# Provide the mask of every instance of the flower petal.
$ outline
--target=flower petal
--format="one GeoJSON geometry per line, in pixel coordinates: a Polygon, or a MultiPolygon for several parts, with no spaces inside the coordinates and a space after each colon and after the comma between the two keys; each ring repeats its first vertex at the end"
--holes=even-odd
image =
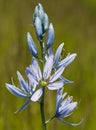
{"type": "Polygon", "coordinates": [[[31,100],[34,102],[38,101],[40,97],[41,97],[43,92],[41,87],[40,89],[39,89],[32,95],[31,100]]]}
{"type": "Polygon", "coordinates": [[[60,76],[60,80],[61,80],[65,83],[67,84],[74,83],[74,81],[71,81],[62,76],[60,76]]]}
{"type": "Polygon", "coordinates": [[[64,85],[62,81],[59,81],[51,84],[47,84],[49,85],[47,86],[49,90],[57,90],[63,87],[63,85],[64,85]]]}
{"type": "Polygon", "coordinates": [[[56,112],[57,112],[61,104],[62,98],[62,93],[64,88],[60,89],[59,88],[57,92],[56,105],[56,112]]]}
{"type": "Polygon", "coordinates": [[[77,54],[75,53],[73,54],[72,54],[68,56],[64,59],[58,63],[58,68],[62,67],[61,66],[65,67],[69,65],[75,58],[77,54]]]}
{"type": "Polygon", "coordinates": [[[51,83],[58,79],[61,75],[63,72],[65,68],[63,67],[61,67],[50,77],[49,82],[51,83]]]}
{"type": "Polygon", "coordinates": [[[73,96],[71,96],[62,101],[61,106],[61,108],[65,107],[67,105],[71,102],[72,102],[73,98],[73,96]]]}
{"type": "Polygon", "coordinates": [[[26,92],[28,92],[28,84],[27,84],[22,76],[19,71],[17,71],[18,79],[19,80],[21,89],[22,89],[26,92]]]}
{"type": "Polygon", "coordinates": [[[53,56],[51,54],[47,59],[46,63],[45,64],[43,72],[43,76],[44,80],[48,79],[52,70],[53,64],[53,56]]]}
{"type": "Polygon", "coordinates": [[[48,55],[51,56],[51,54],[54,58],[54,56],[51,46],[48,50],[48,55]]]}
{"type": "Polygon", "coordinates": [[[77,126],[81,124],[83,120],[82,120],[79,122],[75,124],[64,121],[62,118],[58,118],[61,122],[70,126],[77,126]]]}
{"type": "Polygon", "coordinates": [[[58,62],[60,55],[62,51],[62,49],[64,45],[64,43],[62,43],[62,45],[61,43],[57,49],[54,59],[54,64],[55,66],[58,62]]]}
{"type": "Polygon", "coordinates": [[[31,79],[29,77],[29,91],[32,96],[33,94],[36,89],[37,85],[33,83],[31,79]]]}
{"type": "Polygon", "coordinates": [[[27,67],[26,72],[27,76],[32,83],[33,81],[33,85],[36,84],[37,86],[38,82],[37,79],[35,77],[32,73],[30,75],[29,71],[30,72],[28,68],[27,67]]]}
{"type": "Polygon", "coordinates": [[[40,68],[36,59],[37,58],[32,58],[32,66],[31,64],[33,74],[36,75],[36,76],[38,80],[38,81],[42,79],[42,74],[40,68]]]}
{"type": "Polygon", "coordinates": [[[30,99],[29,99],[16,111],[15,114],[17,114],[19,112],[23,111],[29,104],[30,103],[30,99]]]}
{"type": "Polygon", "coordinates": [[[69,104],[61,107],[59,110],[60,117],[65,117],[71,113],[76,107],[77,106],[77,102],[73,102],[69,104]]]}
{"type": "Polygon", "coordinates": [[[21,98],[25,98],[28,97],[23,91],[13,85],[7,84],[8,83],[5,84],[7,89],[14,95],[21,98]]]}

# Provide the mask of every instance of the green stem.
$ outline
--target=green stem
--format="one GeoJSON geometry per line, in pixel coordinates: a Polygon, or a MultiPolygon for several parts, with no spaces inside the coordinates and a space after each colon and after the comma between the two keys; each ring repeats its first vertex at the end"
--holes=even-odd
{"type": "Polygon", "coordinates": [[[45,53],[44,44],[41,40],[40,42],[41,50],[41,54],[42,60],[46,60],[44,59],[45,53]]]}
{"type": "MultiPolygon", "coordinates": [[[[45,116],[44,109],[44,101],[45,91],[45,87],[43,87],[43,92],[40,103],[40,109],[41,113],[42,125],[42,130],[46,130],[45,116]]],[[[43,60],[42,65],[42,76],[43,74],[43,70],[44,66],[45,56],[44,44],[41,40],[40,43],[41,48],[41,52],[42,62],[43,60]]]]}
{"type": "Polygon", "coordinates": [[[45,115],[44,112],[44,98],[45,92],[45,88],[43,88],[43,94],[41,98],[40,107],[41,114],[42,122],[42,130],[46,130],[45,115]]]}

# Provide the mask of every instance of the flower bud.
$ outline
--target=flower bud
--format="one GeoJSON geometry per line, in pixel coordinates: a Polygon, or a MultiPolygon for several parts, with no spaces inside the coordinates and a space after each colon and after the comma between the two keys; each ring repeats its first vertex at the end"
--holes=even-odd
{"type": "Polygon", "coordinates": [[[39,3],[35,8],[33,16],[33,22],[35,22],[37,16],[38,18],[39,16],[40,21],[41,19],[41,24],[44,18],[44,13],[43,6],[39,3]]]}
{"type": "Polygon", "coordinates": [[[39,17],[36,17],[34,25],[36,30],[36,32],[38,39],[42,39],[43,35],[43,32],[41,20],[40,21],[39,17]]]}
{"type": "Polygon", "coordinates": [[[46,42],[47,49],[51,47],[54,41],[54,29],[52,23],[50,23],[48,32],[48,36],[46,42]]]}
{"type": "Polygon", "coordinates": [[[43,25],[44,27],[44,32],[46,32],[46,30],[47,30],[49,26],[49,21],[48,16],[45,12],[44,17],[43,25]]]}
{"type": "Polygon", "coordinates": [[[38,7],[38,11],[39,9],[38,16],[40,18],[41,22],[43,21],[44,17],[44,11],[43,7],[39,2],[38,7]]]}
{"type": "Polygon", "coordinates": [[[38,53],[37,48],[29,32],[27,34],[27,42],[29,49],[31,53],[34,57],[38,57],[38,53]]]}

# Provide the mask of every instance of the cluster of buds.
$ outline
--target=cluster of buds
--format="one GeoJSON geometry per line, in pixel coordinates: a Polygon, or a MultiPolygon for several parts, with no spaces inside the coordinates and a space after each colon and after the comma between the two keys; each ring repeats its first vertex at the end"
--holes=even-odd
{"type": "Polygon", "coordinates": [[[39,40],[42,40],[46,31],[48,30],[49,26],[49,21],[48,16],[44,11],[43,6],[39,3],[35,8],[33,16],[33,23],[36,30],[36,33],[39,40]]]}
{"type": "MultiPolygon", "coordinates": [[[[49,23],[48,15],[44,12],[43,6],[39,3],[35,8],[33,16],[33,24],[36,30],[36,34],[38,39],[40,42],[41,44],[43,40],[45,34],[47,33],[47,37],[45,45],[46,46],[46,50],[50,48],[52,45],[54,41],[54,31],[53,24],[51,23],[49,23]]],[[[27,36],[27,41],[29,49],[31,53],[34,57],[38,57],[38,51],[35,43],[34,42],[32,37],[28,31],[27,36]]]]}

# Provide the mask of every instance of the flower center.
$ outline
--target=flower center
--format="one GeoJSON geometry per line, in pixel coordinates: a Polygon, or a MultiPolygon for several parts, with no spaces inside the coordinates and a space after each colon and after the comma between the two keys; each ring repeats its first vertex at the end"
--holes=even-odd
{"type": "Polygon", "coordinates": [[[41,81],[42,88],[43,86],[44,88],[47,84],[46,81],[41,81]]]}

